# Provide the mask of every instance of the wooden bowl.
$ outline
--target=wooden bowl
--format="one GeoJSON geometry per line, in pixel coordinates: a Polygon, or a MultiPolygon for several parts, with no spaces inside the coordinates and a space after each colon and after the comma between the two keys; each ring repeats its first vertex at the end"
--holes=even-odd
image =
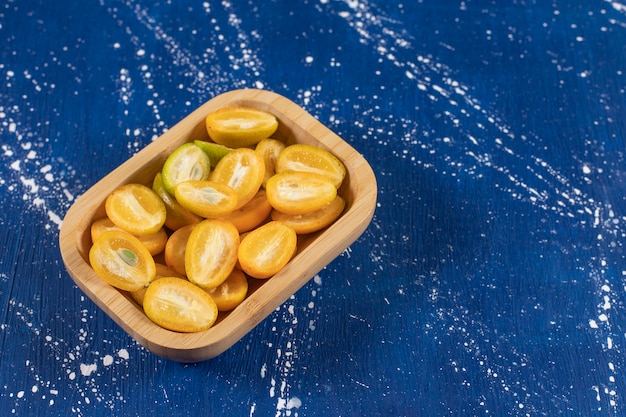
{"type": "Polygon", "coordinates": [[[285,301],[317,273],[357,239],[367,228],[373,216],[377,194],[376,179],[367,161],[353,148],[293,102],[277,94],[261,90],[245,89],[224,93],[208,101],[150,144],[99,181],[76,200],[64,218],[59,237],[61,254],[68,272],[78,287],[134,339],[154,354],[180,362],[191,363],[209,359],[225,351],[285,301]],[[286,142],[311,144],[331,151],[346,165],[347,176],[338,193],[346,200],[346,209],[340,218],[326,229],[316,233],[299,237],[297,254],[279,273],[267,280],[251,280],[249,296],[230,313],[221,313],[215,325],[206,331],[195,333],[178,333],[161,328],[148,319],[139,305],[126,293],[111,286],[97,276],[89,264],[88,255],[91,246],[90,227],[94,220],[105,216],[104,201],[113,190],[126,183],[140,183],[150,186],[156,173],[160,171],[165,160],[179,145],[197,139],[208,140],[204,118],[211,111],[230,105],[250,106],[275,114],[279,122],[279,128],[273,136],[286,142]]]}

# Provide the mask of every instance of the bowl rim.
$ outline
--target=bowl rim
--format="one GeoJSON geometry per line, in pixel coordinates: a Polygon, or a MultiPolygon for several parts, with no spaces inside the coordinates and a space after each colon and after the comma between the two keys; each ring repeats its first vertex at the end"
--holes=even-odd
{"type": "Polygon", "coordinates": [[[60,252],[67,271],[77,286],[100,308],[141,345],[158,356],[185,363],[198,362],[217,356],[233,345],[348,247],[367,229],[374,215],[377,193],[376,179],[373,170],[361,154],[302,108],[282,95],[267,90],[239,89],[220,94],[205,102],[148,145],[107,174],[76,199],[64,217],[59,235],[60,252]],[[308,135],[335,154],[346,166],[350,183],[346,187],[352,198],[342,216],[333,224],[316,235],[278,274],[267,280],[238,306],[210,329],[196,333],[179,333],[164,329],[149,320],[133,300],[97,276],[89,264],[86,255],[88,251],[85,235],[87,229],[101,211],[106,196],[119,185],[153,177],[155,165],[179,145],[198,133],[206,116],[210,111],[232,105],[251,106],[274,113],[286,135],[294,135],[285,139],[288,143],[300,135],[308,135]]]}

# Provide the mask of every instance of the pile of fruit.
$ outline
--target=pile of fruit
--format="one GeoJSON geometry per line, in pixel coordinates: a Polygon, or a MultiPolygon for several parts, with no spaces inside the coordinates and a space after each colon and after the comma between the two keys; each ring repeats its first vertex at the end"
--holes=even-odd
{"type": "Polygon", "coordinates": [[[89,253],[90,264],[98,276],[114,287],[128,292],[143,309],[148,318],[163,328],[180,332],[196,332],[211,328],[220,313],[232,310],[246,298],[250,279],[269,279],[281,270],[297,252],[298,235],[316,232],[332,224],[343,212],[346,202],[337,192],[346,175],[345,165],[330,152],[307,144],[286,144],[272,137],[278,127],[278,120],[270,113],[247,107],[226,107],[207,114],[206,125],[210,141],[197,140],[181,145],[168,157],[151,185],[132,183],[121,186],[106,197],[105,205],[106,217],[94,221],[91,227],[92,246],[89,253]]]}

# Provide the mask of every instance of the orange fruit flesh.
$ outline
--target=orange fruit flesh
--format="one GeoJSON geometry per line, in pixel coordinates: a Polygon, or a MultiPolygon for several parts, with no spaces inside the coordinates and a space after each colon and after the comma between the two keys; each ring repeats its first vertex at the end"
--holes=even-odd
{"type": "Polygon", "coordinates": [[[234,106],[218,109],[208,114],[205,121],[207,132],[212,140],[217,143],[232,148],[241,148],[251,146],[256,144],[261,140],[270,137],[276,130],[278,126],[278,122],[273,114],[260,110],[243,106],[234,106]]]}
{"type": "Polygon", "coordinates": [[[238,260],[240,266],[244,272],[253,277],[262,279],[271,277],[286,265],[295,253],[297,242],[297,236],[294,230],[282,223],[277,221],[272,221],[252,231],[248,232],[239,245],[238,254],[238,260]]]}
{"type": "Polygon", "coordinates": [[[298,234],[306,234],[318,231],[332,224],[342,213],[345,207],[345,201],[341,196],[337,196],[335,199],[320,209],[309,213],[294,215],[290,215],[282,213],[276,210],[272,210],[271,215],[272,220],[280,221],[293,229],[298,234]]]}
{"type": "MultiPolygon", "coordinates": [[[[158,279],[165,277],[177,277],[183,279],[187,279],[178,273],[168,266],[160,263],[155,263],[156,269],[156,274],[154,278],[151,282],[158,279]]],[[[140,305],[143,306],[143,300],[148,286],[130,292],[131,297],[140,305]]]]}
{"type": "Polygon", "coordinates": [[[268,179],[276,173],[276,162],[280,154],[285,148],[285,144],[279,140],[269,138],[261,140],[256,146],[255,150],[261,157],[263,159],[265,166],[265,173],[262,185],[264,187],[268,179]]]}
{"type": "Polygon", "coordinates": [[[238,198],[235,209],[242,207],[250,201],[258,191],[263,181],[265,173],[265,165],[263,160],[260,155],[253,150],[246,148],[243,148],[234,150],[223,157],[218,163],[211,174],[210,179],[212,181],[226,185],[235,190],[238,198]]]}
{"type": "Polygon", "coordinates": [[[216,287],[207,291],[217,305],[219,311],[225,312],[233,310],[237,306],[245,299],[248,291],[248,282],[243,272],[237,269],[233,269],[231,273],[223,283],[216,287]]]}
{"type": "Polygon", "coordinates": [[[309,172],[286,171],[275,175],[269,179],[266,185],[267,198],[275,209],[286,214],[290,214],[294,215],[312,212],[320,209],[337,197],[337,190],[331,181],[326,177],[320,174],[309,172]]]}
{"type": "Polygon", "coordinates": [[[198,332],[210,328],[215,322],[218,316],[217,306],[208,293],[187,281],[176,277],[163,277],[151,283],[147,289],[143,301],[144,313],[154,322],[160,326],[176,332],[198,332]]]}
{"type": "Polygon", "coordinates": [[[150,188],[144,185],[138,184],[126,184],[113,191],[105,200],[105,209],[107,217],[116,225],[122,229],[136,236],[149,235],[158,232],[164,224],[166,217],[166,211],[165,206],[159,196],[150,188]]]}
{"type": "Polygon", "coordinates": [[[191,212],[204,218],[215,218],[227,215],[237,208],[239,200],[236,190],[225,184],[214,181],[202,180],[190,180],[178,184],[175,188],[175,197],[180,204],[191,212]]]}
{"type": "Polygon", "coordinates": [[[346,174],[346,169],[342,162],[334,155],[330,152],[312,145],[304,144],[294,144],[287,147],[281,152],[276,161],[276,165],[275,169],[277,173],[288,171],[300,171],[317,173],[326,177],[332,181],[336,188],[340,188],[346,174]]]}
{"type": "Polygon", "coordinates": [[[233,269],[237,261],[237,249],[239,245],[239,233],[233,224],[222,220],[207,219],[197,225],[191,233],[187,243],[184,259],[187,277],[189,281],[204,289],[214,288],[224,282],[233,269]]]}
{"type": "MultiPolygon", "coordinates": [[[[141,236],[136,236],[153,256],[159,254],[164,250],[167,239],[168,238],[167,233],[162,227],[157,233],[141,236]]],[[[95,242],[104,232],[112,230],[123,230],[114,224],[109,218],[105,217],[97,220],[93,222],[90,229],[92,242],[95,242]]]]}
{"type": "Polygon", "coordinates": [[[168,237],[167,232],[162,227],[158,232],[150,235],[141,236],[137,237],[148,250],[152,256],[158,255],[164,250],[168,237]]]}
{"type": "Polygon", "coordinates": [[[181,275],[186,276],[185,257],[186,248],[189,237],[196,225],[188,225],[177,230],[171,234],[166,243],[164,254],[164,259],[167,266],[168,266],[181,275]]]}
{"type": "Polygon", "coordinates": [[[169,230],[176,230],[186,225],[199,223],[202,219],[201,217],[191,212],[182,206],[173,196],[168,193],[163,184],[162,175],[159,171],[155,176],[153,181],[152,188],[162,200],[166,209],[166,218],[164,224],[169,230]]]}
{"type": "Polygon", "coordinates": [[[266,192],[263,190],[259,190],[255,196],[244,206],[234,211],[230,214],[220,218],[234,224],[240,234],[246,232],[255,228],[263,222],[269,215],[272,210],[272,207],[267,199],[266,192]]]}
{"type": "Polygon", "coordinates": [[[91,266],[99,277],[111,285],[122,290],[133,291],[148,285],[155,277],[156,271],[154,260],[148,251],[136,237],[125,231],[113,230],[104,233],[94,242],[89,252],[89,259],[91,266]]]}

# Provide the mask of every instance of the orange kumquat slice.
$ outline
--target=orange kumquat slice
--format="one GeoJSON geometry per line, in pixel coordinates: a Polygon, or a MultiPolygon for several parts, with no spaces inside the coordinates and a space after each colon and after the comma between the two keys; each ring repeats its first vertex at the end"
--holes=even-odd
{"type": "Polygon", "coordinates": [[[178,203],[174,196],[169,193],[165,188],[162,179],[162,175],[159,171],[153,180],[152,188],[159,196],[165,205],[166,211],[166,219],[164,225],[171,230],[176,230],[186,225],[199,223],[202,219],[201,217],[191,212],[178,203]]]}
{"type": "Polygon", "coordinates": [[[94,242],[89,252],[89,260],[92,267],[98,276],[111,285],[122,290],[131,291],[137,290],[149,284],[154,278],[156,274],[155,262],[145,246],[134,236],[127,232],[118,230],[112,230],[104,233],[94,242]]]}
{"type": "Polygon", "coordinates": [[[137,236],[148,235],[156,233],[161,229],[164,224],[166,217],[166,211],[165,206],[159,196],[150,188],[144,185],[131,183],[122,186],[113,191],[105,200],[105,209],[107,217],[117,226],[130,233],[137,236]]]}
{"type": "Polygon", "coordinates": [[[276,173],[288,171],[302,171],[318,173],[331,179],[336,188],[340,187],[346,175],[346,169],[343,163],[334,155],[330,152],[315,146],[306,144],[293,144],[285,148],[280,154],[276,162],[276,173]]]}
{"type": "Polygon", "coordinates": [[[164,259],[167,266],[168,266],[181,275],[186,276],[185,259],[185,253],[189,237],[196,225],[192,224],[192,225],[185,226],[178,229],[170,235],[166,244],[164,252],[164,259]]]}
{"type": "Polygon", "coordinates": [[[213,141],[219,144],[232,148],[239,148],[251,146],[256,144],[261,140],[269,137],[278,129],[278,122],[274,115],[270,113],[250,107],[240,106],[233,106],[219,109],[208,114],[206,118],[206,126],[208,134],[213,141]]]}
{"type": "Polygon", "coordinates": [[[187,244],[184,258],[187,278],[193,283],[204,289],[214,288],[223,283],[232,271],[237,261],[237,251],[239,244],[239,233],[232,223],[221,220],[207,219],[198,224],[190,234],[187,244]]]}
{"type": "Polygon", "coordinates": [[[268,138],[262,140],[256,145],[255,150],[261,157],[264,161],[265,165],[265,173],[262,185],[264,188],[268,179],[276,173],[275,166],[280,153],[284,150],[286,145],[282,142],[275,139],[268,138]]]}
{"type": "MultiPolygon", "coordinates": [[[[156,273],[155,277],[151,282],[158,279],[165,277],[177,277],[183,279],[187,279],[178,273],[168,266],[160,263],[155,263],[156,269],[156,273]]],[[[143,300],[148,286],[130,292],[131,297],[140,305],[143,306],[143,300]]]]}
{"type": "Polygon", "coordinates": [[[274,275],[286,265],[295,253],[297,246],[297,236],[294,230],[279,221],[272,221],[262,226],[247,233],[240,243],[238,251],[238,259],[241,269],[247,274],[255,278],[263,279],[268,278],[274,275]]]}
{"type": "Polygon", "coordinates": [[[219,182],[206,180],[190,180],[178,184],[175,189],[175,198],[181,205],[193,213],[204,218],[214,218],[224,216],[229,214],[237,208],[238,204],[238,196],[236,190],[225,184],[219,182]]]}
{"type": "Polygon", "coordinates": [[[143,308],[148,318],[158,325],[166,329],[178,332],[199,332],[210,328],[218,318],[218,310],[215,302],[208,293],[188,281],[174,277],[163,277],[151,283],[147,289],[143,301],[143,308]]]}
{"type": "Polygon", "coordinates": [[[257,192],[262,184],[265,173],[265,165],[263,160],[260,155],[253,150],[246,148],[243,148],[234,150],[223,157],[216,166],[210,176],[210,180],[216,182],[227,185],[236,191],[238,197],[236,208],[241,208],[251,200],[257,192]]]}
{"type": "Polygon", "coordinates": [[[272,210],[271,215],[272,220],[280,221],[293,229],[298,234],[306,234],[318,231],[332,224],[342,213],[345,207],[345,201],[341,196],[337,196],[334,200],[324,206],[320,209],[309,213],[293,215],[284,214],[276,210],[272,210]]]}
{"type": "MultiPolygon", "coordinates": [[[[159,231],[153,234],[141,236],[136,236],[148,250],[152,256],[159,254],[164,250],[166,242],[168,238],[167,233],[162,227],[159,231]]],[[[93,222],[90,229],[92,240],[94,243],[104,232],[112,230],[123,230],[114,224],[108,217],[104,217],[93,222]]]]}
{"type": "Polygon", "coordinates": [[[275,175],[270,178],[266,185],[266,189],[267,197],[271,205],[277,210],[286,214],[290,214],[294,215],[312,212],[320,209],[337,197],[337,190],[332,181],[325,176],[311,172],[286,171],[275,175]]]}
{"type": "Polygon", "coordinates": [[[248,291],[248,282],[243,272],[237,269],[233,269],[231,273],[223,283],[216,287],[207,291],[211,296],[217,305],[219,311],[225,312],[233,310],[237,306],[245,299],[248,291]]]}
{"type": "Polygon", "coordinates": [[[265,190],[259,190],[255,196],[244,206],[234,211],[230,214],[220,218],[234,224],[240,234],[253,229],[265,221],[272,211],[272,207],[267,199],[265,190]]]}

